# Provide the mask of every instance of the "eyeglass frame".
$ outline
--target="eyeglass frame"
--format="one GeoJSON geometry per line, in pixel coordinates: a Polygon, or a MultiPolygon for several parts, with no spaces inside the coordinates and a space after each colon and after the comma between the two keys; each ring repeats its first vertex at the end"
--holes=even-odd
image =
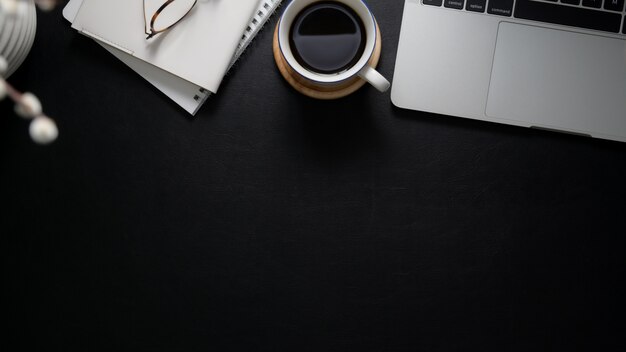
{"type": "Polygon", "coordinates": [[[156,20],[160,14],[164,9],[176,0],[168,0],[159,7],[155,12],[152,17],[150,21],[150,32],[147,31],[146,11],[145,6],[145,0],[143,0],[144,24],[144,31],[147,36],[146,40],[153,38],[156,35],[164,32],[170,29],[187,17],[187,16],[195,6],[199,0],[194,0],[193,5],[189,9],[182,17],[172,24],[164,29],[158,30],[154,29],[154,24],[156,20]]]}

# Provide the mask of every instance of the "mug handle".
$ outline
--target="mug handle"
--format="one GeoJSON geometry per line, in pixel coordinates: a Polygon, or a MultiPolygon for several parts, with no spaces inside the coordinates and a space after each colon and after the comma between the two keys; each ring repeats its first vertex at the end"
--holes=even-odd
{"type": "Polygon", "coordinates": [[[373,68],[371,66],[367,65],[358,73],[359,77],[360,77],[369,83],[381,92],[386,92],[390,87],[390,82],[383,76],[377,71],[373,68]]]}

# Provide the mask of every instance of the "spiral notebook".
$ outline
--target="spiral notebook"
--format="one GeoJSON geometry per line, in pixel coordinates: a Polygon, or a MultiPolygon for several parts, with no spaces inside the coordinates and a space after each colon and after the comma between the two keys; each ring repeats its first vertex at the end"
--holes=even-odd
{"type": "MultiPolygon", "coordinates": [[[[103,42],[97,41],[102,46],[162,92],[191,114],[195,114],[211,94],[209,91],[199,86],[170,73],[103,42]]],[[[228,67],[229,70],[247,48],[253,39],[280,4],[282,0],[262,0],[248,25],[245,29],[228,67]]],[[[63,14],[68,21],[73,22],[84,0],[71,0],[64,9],[63,14]]]]}

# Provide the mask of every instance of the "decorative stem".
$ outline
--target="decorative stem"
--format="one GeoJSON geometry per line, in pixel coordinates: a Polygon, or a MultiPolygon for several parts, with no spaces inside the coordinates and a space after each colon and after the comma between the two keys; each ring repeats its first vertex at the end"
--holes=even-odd
{"type": "Polygon", "coordinates": [[[0,78],[0,82],[1,80],[4,84],[7,91],[7,95],[17,104],[19,104],[21,100],[22,96],[22,93],[21,93],[17,90],[5,80],[1,77],[0,78]]]}

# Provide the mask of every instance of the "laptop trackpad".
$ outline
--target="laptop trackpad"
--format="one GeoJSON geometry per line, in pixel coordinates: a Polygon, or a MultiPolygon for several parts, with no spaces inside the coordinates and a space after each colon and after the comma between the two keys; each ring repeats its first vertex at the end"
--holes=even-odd
{"type": "Polygon", "coordinates": [[[626,140],[626,41],[559,30],[502,22],[499,27],[486,113],[490,117],[520,121],[530,126],[556,129],[595,136],[611,136],[626,140]]]}

